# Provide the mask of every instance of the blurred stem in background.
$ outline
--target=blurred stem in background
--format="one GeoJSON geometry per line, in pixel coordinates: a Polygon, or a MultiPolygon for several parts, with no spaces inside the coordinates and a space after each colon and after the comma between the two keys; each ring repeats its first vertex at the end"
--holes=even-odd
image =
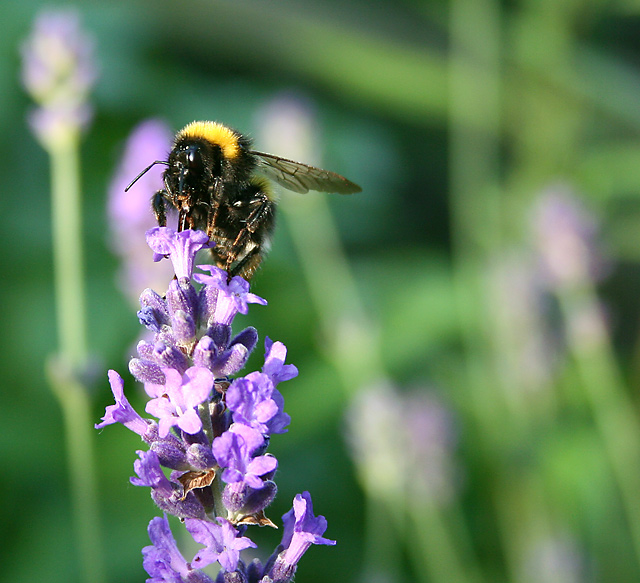
{"type": "Polygon", "coordinates": [[[96,75],[92,55],[92,43],[81,30],[77,13],[70,11],[47,11],[38,16],[33,30],[23,47],[23,84],[39,107],[30,112],[29,119],[33,132],[50,157],[51,168],[53,255],[56,312],[58,331],[58,352],[48,363],[47,372],[52,389],[62,408],[69,468],[69,498],[71,503],[76,537],[75,545],[80,563],[80,580],[101,583],[105,579],[97,504],[92,425],[89,396],[85,382],[88,372],[86,333],[86,310],[83,259],[79,149],[81,130],[87,126],[91,115],[87,97],[96,75]]]}
{"type": "Polygon", "coordinates": [[[640,425],[634,404],[629,395],[623,378],[617,364],[605,322],[605,318],[592,281],[585,280],[581,285],[559,288],[557,294],[568,331],[569,348],[575,360],[585,398],[589,404],[616,482],[618,486],[639,566],[640,564],[640,425]]]}
{"type": "Polygon", "coordinates": [[[466,368],[466,391],[469,395],[470,415],[476,426],[479,453],[486,468],[484,475],[499,526],[496,534],[504,551],[510,580],[516,581],[522,540],[531,536],[532,520],[545,521],[546,510],[540,502],[544,499],[526,476],[516,476],[504,458],[518,426],[528,426],[527,409],[517,402],[507,398],[509,389],[496,359],[495,350],[502,332],[491,306],[488,285],[489,266],[503,246],[500,170],[500,157],[502,72],[501,45],[503,35],[499,4],[493,0],[452,0],[450,14],[450,181],[451,212],[454,261],[454,279],[466,368]],[[516,508],[524,508],[531,512],[517,516],[516,508]]]}
{"type": "Polygon", "coordinates": [[[53,256],[56,312],[59,331],[59,352],[47,364],[47,373],[51,387],[62,409],[69,468],[70,499],[72,506],[79,558],[84,581],[100,582],[105,580],[97,496],[90,396],[85,381],[88,366],[86,336],[81,213],[81,195],[79,175],[79,139],[71,139],[65,143],[57,143],[46,149],[51,161],[52,185],[52,204],[53,256]]]}
{"type": "Polygon", "coordinates": [[[55,284],[55,292],[58,328],[58,343],[64,364],[73,370],[81,370],[87,364],[85,282],[84,282],[79,151],[79,135],[75,133],[64,140],[56,140],[45,146],[50,159],[51,171],[53,261],[55,284]]]}
{"type": "Polygon", "coordinates": [[[612,347],[604,313],[595,287],[602,270],[601,260],[594,251],[597,247],[595,220],[590,220],[569,188],[557,185],[544,192],[539,201],[534,218],[534,235],[548,285],[557,298],[566,329],[567,346],[576,366],[583,399],[590,409],[614,479],[617,484],[637,558],[640,562],[640,423],[612,347]]]}
{"type": "MultiPolygon", "coordinates": [[[[431,583],[470,582],[480,581],[472,553],[461,512],[453,495],[448,509],[428,501],[412,499],[407,492],[413,485],[406,468],[395,467],[394,460],[402,466],[406,452],[395,437],[405,422],[402,418],[388,419],[388,432],[381,429],[387,416],[385,409],[395,407],[393,391],[384,392],[388,399],[380,403],[377,438],[371,434],[354,458],[366,496],[366,516],[362,581],[397,581],[405,551],[413,563],[415,579],[431,583]]],[[[290,196],[280,207],[297,251],[310,294],[318,315],[327,356],[338,371],[347,401],[354,401],[353,408],[375,398],[376,388],[390,385],[389,376],[384,367],[382,342],[377,325],[369,316],[363,304],[326,199],[323,195],[316,193],[310,196],[290,196]]],[[[261,118],[261,142],[270,151],[282,153],[295,159],[317,164],[312,148],[313,124],[311,112],[295,99],[286,97],[272,102],[261,118]]],[[[372,418],[362,413],[367,425],[372,418]]]]}
{"type": "MultiPolygon", "coordinates": [[[[614,353],[596,290],[588,231],[566,200],[546,201],[551,210],[542,220],[537,239],[541,258],[546,264],[551,284],[549,289],[557,297],[567,337],[568,351],[573,358],[579,375],[580,389],[591,411],[598,437],[607,458],[613,480],[617,485],[635,553],[636,567],[640,567],[640,424],[614,353]]],[[[513,132],[516,161],[510,180],[510,190],[515,193],[540,192],[540,178],[551,182],[558,176],[573,177],[582,148],[581,140],[588,125],[590,111],[584,104],[550,89],[543,84],[522,84],[518,111],[530,111],[527,117],[516,115],[517,131],[513,132]]],[[[579,39],[578,26],[585,26],[585,16],[580,4],[527,1],[514,21],[514,61],[525,71],[544,74],[549,70],[570,85],[580,86],[582,81],[576,66],[579,39]]]]}
{"type": "Polygon", "coordinates": [[[484,471],[477,479],[485,481],[498,526],[495,534],[503,551],[509,580],[519,582],[527,553],[533,542],[551,535],[552,522],[542,482],[538,477],[538,468],[531,464],[515,464],[517,447],[524,443],[534,443],[536,425],[544,422],[529,405],[521,382],[522,370],[515,370],[514,346],[510,339],[522,332],[510,330],[518,323],[503,316],[504,307],[491,298],[491,267],[506,252],[506,228],[500,167],[503,124],[503,68],[502,47],[504,36],[500,4],[493,0],[452,0],[450,15],[450,186],[454,263],[454,279],[467,374],[466,389],[470,396],[469,405],[484,471]]]}
{"type": "MultiPolygon", "coordinates": [[[[564,175],[572,178],[585,118],[585,107],[541,82],[552,70],[568,87],[580,86],[574,62],[576,49],[575,24],[582,15],[564,3],[530,1],[522,3],[502,31],[499,2],[491,1],[453,0],[451,6],[450,169],[455,280],[466,362],[471,415],[475,420],[487,489],[491,494],[510,581],[530,581],[524,567],[531,547],[562,532],[568,524],[577,529],[572,517],[557,511],[554,498],[562,488],[560,483],[542,479],[544,462],[535,444],[550,431],[561,428],[553,402],[557,394],[535,403],[525,389],[524,371],[515,369],[514,344],[509,340],[533,332],[504,317],[505,306],[490,296],[491,265],[502,262],[513,246],[523,244],[522,229],[532,199],[540,193],[541,187],[564,175]],[[510,136],[514,160],[505,179],[508,200],[501,192],[501,136],[510,136]],[[502,104],[502,88],[517,88],[514,102],[502,104]],[[505,37],[509,44],[509,59],[501,59],[501,46],[505,37]],[[501,120],[502,112],[507,112],[514,117],[501,120]]],[[[583,254],[564,261],[563,265],[583,275],[568,283],[564,274],[550,290],[558,299],[562,324],[568,330],[568,349],[579,372],[580,388],[591,411],[598,436],[620,494],[636,556],[640,560],[639,532],[640,526],[640,427],[613,351],[595,289],[595,281],[581,262],[587,255],[584,242],[574,244],[583,254]]],[[[548,257],[564,253],[562,238],[571,237],[571,227],[545,218],[547,231],[537,240],[548,257]]],[[[559,574],[555,580],[574,581],[575,573],[559,574]]],[[[558,377],[549,390],[558,391],[562,383],[558,377]]]]}

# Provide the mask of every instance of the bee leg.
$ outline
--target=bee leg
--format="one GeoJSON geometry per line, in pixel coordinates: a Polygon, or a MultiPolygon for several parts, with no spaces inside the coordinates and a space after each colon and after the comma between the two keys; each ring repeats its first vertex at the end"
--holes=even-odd
{"type": "Polygon", "coordinates": [[[245,220],[245,226],[240,230],[231,246],[230,251],[227,256],[227,264],[226,269],[232,278],[235,275],[240,275],[246,279],[249,280],[258,267],[262,259],[261,253],[262,249],[262,244],[261,237],[254,236],[264,223],[273,206],[269,199],[265,196],[252,200],[247,206],[254,207],[245,220]],[[236,258],[243,255],[243,250],[246,252],[242,258],[235,267],[231,267],[236,258]],[[249,252],[245,250],[249,247],[249,252]],[[252,247],[248,246],[253,243],[252,247]]]}
{"type": "Polygon", "coordinates": [[[240,251],[242,247],[246,244],[246,239],[256,232],[264,222],[269,212],[272,212],[273,205],[266,196],[262,196],[252,201],[246,205],[256,207],[252,210],[244,221],[246,226],[239,231],[232,245],[233,251],[240,251]]]}
{"type": "Polygon", "coordinates": [[[209,212],[207,220],[207,224],[206,231],[210,239],[211,239],[215,226],[217,222],[219,211],[220,206],[216,204],[209,212]]]}
{"type": "Polygon", "coordinates": [[[151,200],[152,206],[153,211],[159,226],[163,227],[166,226],[166,191],[162,190],[158,190],[154,195],[151,200]]]}
{"type": "Polygon", "coordinates": [[[178,231],[183,231],[192,228],[192,222],[187,212],[182,208],[179,213],[178,222],[178,231]]]}
{"type": "Polygon", "coordinates": [[[256,205],[256,208],[251,212],[246,221],[247,227],[246,227],[249,232],[254,233],[264,224],[269,214],[273,214],[274,205],[267,196],[263,194],[258,198],[251,201],[250,205],[256,205]]]}

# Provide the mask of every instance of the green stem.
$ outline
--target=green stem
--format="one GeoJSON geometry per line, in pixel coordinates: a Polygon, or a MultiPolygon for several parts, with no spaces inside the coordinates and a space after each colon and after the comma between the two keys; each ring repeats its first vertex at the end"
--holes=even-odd
{"type": "Polygon", "coordinates": [[[422,497],[412,498],[415,502],[412,508],[406,510],[414,529],[406,529],[408,540],[407,544],[415,565],[421,565],[422,581],[433,583],[448,583],[454,581],[469,583],[479,583],[482,578],[469,542],[470,538],[463,522],[459,520],[461,512],[455,503],[451,505],[451,512],[434,500],[431,492],[422,497]],[[461,538],[456,538],[455,533],[461,538]]]}
{"type": "Polygon", "coordinates": [[[71,504],[80,564],[81,580],[102,583],[105,579],[97,498],[93,444],[94,437],[90,401],[86,386],[80,380],[87,363],[85,290],[84,286],[79,157],[79,136],[75,133],[67,138],[45,145],[51,160],[53,258],[55,294],[59,350],[57,357],[48,363],[47,372],[52,391],[58,400],[62,411],[67,453],[71,504]]]}
{"type": "Polygon", "coordinates": [[[211,443],[214,439],[213,430],[211,416],[211,405],[208,399],[202,404],[198,406],[198,414],[200,419],[202,423],[203,431],[211,443]]]}
{"type": "Polygon", "coordinates": [[[105,576],[97,498],[96,478],[93,447],[93,427],[91,421],[92,414],[86,388],[64,364],[52,359],[47,366],[47,374],[52,391],[59,401],[62,411],[68,464],[70,496],[76,539],[76,547],[80,563],[81,580],[101,583],[106,580],[105,576]]]}
{"type": "Polygon", "coordinates": [[[637,559],[640,565],[640,465],[640,424],[635,407],[626,390],[624,381],[617,364],[594,288],[586,282],[581,286],[563,289],[558,292],[561,307],[569,328],[569,344],[579,372],[583,390],[590,407],[620,493],[637,559]]]}
{"type": "Polygon", "coordinates": [[[225,486],[221,478],[222,471],[219,467],[216,471],[216,475],[211,485],[211,488],[213,496],[213,509],[210,514],[213,519],[216,517],[223,517],[228,514],[222,500],[223,491],[225,486]]]}
{"type": "Polygon", "coordinates": [[[83,263],[83,254],[78,141],[78,136],[52,144],[48,150],[51,160],[53,258],[56,298],[56,307],[60,354],[69,366],[79,368],[86,364],[87,353],[86,344],[85,297],[83,263]]]}

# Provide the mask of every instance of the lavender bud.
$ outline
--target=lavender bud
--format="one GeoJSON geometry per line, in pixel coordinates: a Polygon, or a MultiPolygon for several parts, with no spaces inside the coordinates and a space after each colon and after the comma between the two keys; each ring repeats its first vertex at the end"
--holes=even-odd
{"type": "Polygon", "coordinates": [[[258,341],[258,335],[257,330],[253,327],[247,327],[241,332],[235,336],[229,344],[229,346],[240,344],[244,345],[249,353],[251,353],[255,347],[258,341]]]}
{"type": "Polygon", "coordinates": [[[212,339],[208,336],[203,336],[198,342],[193,352],[192,358],[195,365],[203,367],[213,371],[215,358],[217,354],[217,349],[212,339]]]}
{"type": "Polygon", "coordinates": [[[167,346],[161,343],[155,343],[152,358],[157,364],[163,367],[169,367],[179,371],[182,374],[189,368],[190,364],[184,353],[174,346],[167,346]]]}
{"type": "Polygon", "coordinates": [[[246,346],[242,344],[236,344],[229,349],[223,352],[218,358],[214,359],[212,370],[217,377],[225,377],[234,375],[243,368],[247,361],[250,353],[246,346]]]}
{"type": "Polygon", "coordinates": [[[216,287],[209,285],[204,285],[199,292],[198,303],[199,308],[198,315],[199,322],[203,325],[207,326],[215,311],[219,291],[216,287]]]}
{"type": "Polygon", "coordinates": [[[175,436],[169,434],[167,437],[153,441],[150,445],[150,449],[157,454],[160,464],[170,469],[185,471],[191,468],[187,458],[184,446],[175,436]]]}
{"type": "Polygon", "coordinates": [[[140,304],[143,309],[147,307],[153,310],[159,323],[162,325],[169,325],[169,311],[165,300],[157,293],[151,289],[147,288],[142,293],[140,296],[140,304]]]}
{"type": "Polygon", "coordinates": [[[145,360],[134,358],[129,362],[129,371],[139,382],[157,384],[162,385],[166,383],[166,378],[160,366],[152,362],[145,360]]]}
{"type": "Polygon", "coordinates": [[[215,580],[215,583],[247,583],[248,581],[247,576],[239,570],[236,570],[232,572],[229,572],[221,570],[218,574],[215,580]]]}
{"type": "Polygon", "coordinates": [[[173,336],[177,344],[181,346],[189,346],[195,342],[196,338],[196,328],[194,320],[192,316],[186,312],[179,310],[173,314],[172,321],[172,326],[173,336]]]}
{"type": "Polygon", "coordinates": [[[223,491],[222,499],[225,506],[232,513],[244,515],[254,515],[264,510],[275,498],[277,491],[277,485],[272,481],[267,479],[261,489],[254,489],[241,482],[237,482],[233,484],[228,484],[223,491]]]}
{"type": "Polygon", "coordinates": [[[212,339],[218,352],[224,351],[229,345],[231,337],[231,325],[215,324],[208,328],[206,335],[212,339]]]}
{"type": "Polygon", "coordinates": [[[194,322],[198,311],[198,300],[197,293],[195,289],[188,279],[184,278],[173,279],[170,283],[166,296],[166,301],[170,316],[172,316],[181,311],[189,315],[194,322]]]}
{"type": "Polygon", "coordinates": [[[200,443],[196,443],[189,446],[186,452],[186,458],[191,468],[198,470],[207,470],[215,467],[216,463],[215,459],[211,451],[211,447],[200,443]]]}
{"type": "Polygon", "coordinates": [[[160,493],[152,490],[152,499],[160,509],[174,515],[181,519],[193,518],[204,519],[206,515],[205,508],[196,497],[193,492],[189,492],[183,500],[179,494],[175,492],[170,497],[165,497],[160,493]]]}

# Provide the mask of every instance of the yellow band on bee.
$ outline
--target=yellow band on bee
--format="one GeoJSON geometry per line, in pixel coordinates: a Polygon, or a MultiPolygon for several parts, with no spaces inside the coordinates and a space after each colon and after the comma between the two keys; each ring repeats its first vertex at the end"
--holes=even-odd
{"type": "Polygon", "coordinates": [[[233,159],[237,157],[240,149],[238,141],[238,136],[233,130],[222,124],[211,121],[194,121],[185,126],[176,136],[176,141],[186,138],[199,139],[203,139],[219,147],[226,159],[233,159]]]}

